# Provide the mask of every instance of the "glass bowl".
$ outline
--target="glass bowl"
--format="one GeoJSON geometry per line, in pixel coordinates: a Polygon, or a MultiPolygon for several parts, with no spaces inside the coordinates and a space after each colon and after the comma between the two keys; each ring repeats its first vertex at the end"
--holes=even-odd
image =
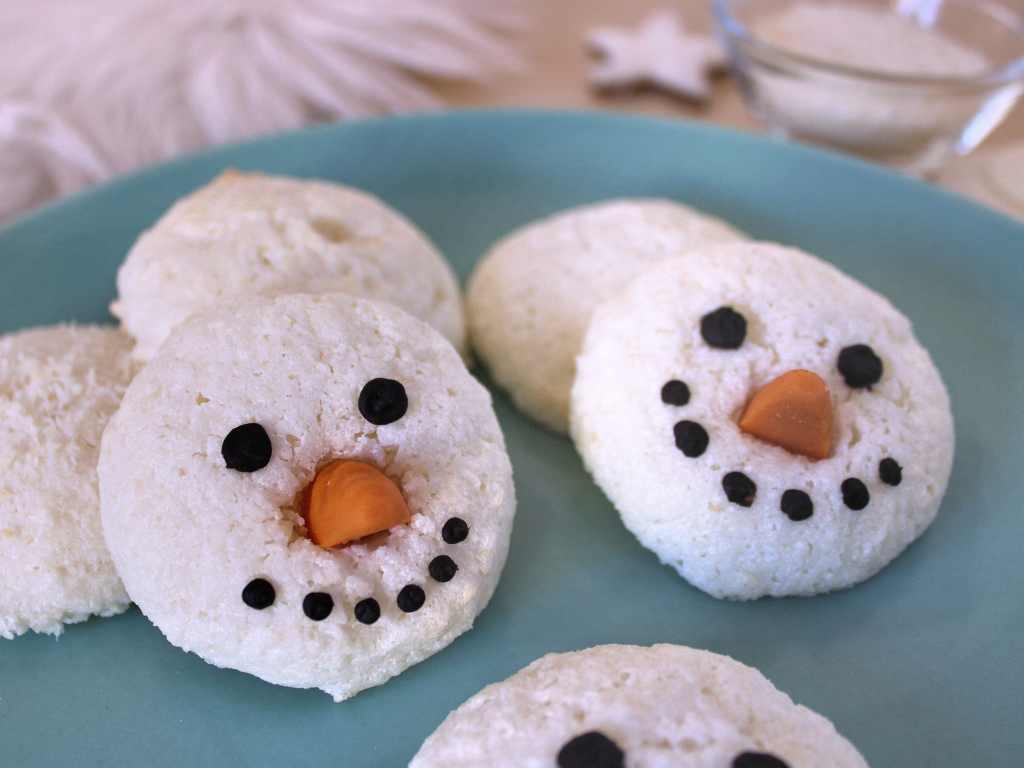
{"type": "Polygon", "coordinates": [[[935,172],[951,153],[966,154],[978,145],[1009,113],[1024,89],[1024,2],[1020,0],[900,0],[894,4],[879,0],[712,0],[720,35],[729,54],[732,68],[755,115],[778,137],[804,140],[868,157],[924,177],[935,172]]]}

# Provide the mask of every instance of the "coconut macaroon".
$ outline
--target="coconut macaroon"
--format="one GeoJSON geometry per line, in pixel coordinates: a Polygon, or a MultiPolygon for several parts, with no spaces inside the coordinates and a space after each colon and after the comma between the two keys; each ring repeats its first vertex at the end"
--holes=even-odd
{"type": "Polygon", "coordinates": [[[488,686],[449,715],[409,764],[413,768],[644,768],[867,768],[864,758],[824,717],[794,703],[756,670],[719,654],[671,645],[647,647],[608,645],[571,653],[547,655],[505,681],[488,686]]]}
{"type": "Polygon", "coordinates": [[[472,345],[498,385],[507,390],[517,407],[529,416],[563,435],[568,431],[569,396],[575,372],[575,357],[579,352],[593,308],[622,289],[626,283],[651,264],[701,243],[742,240],[746,237],[722,221],[673,201],[640,199],[610,201],[562,212],[517,230],[495,244],[479,264],[467,284],[467,314],[472,345]]]}
{"type": "Polygon", "coordinates": [[[588,468],[638,539],[691,583],[716,597],[733,599],[814,594],[844,588],[870,577],[894,558],[933,521],[945,491],[952,464],[955,437],[948,395],[936,368],[913,334],[911,323],[884,298],[828,264],[798,250],[765,242],[708,246],[656,265],[595,313],[580,357],[572,404],[572,436],[588,468]]]}
{"type": "Polygon", "coordinates": [[[137,342],[133,356],[147,362],[174,326],[209,306],[256,293],[266,294],[343,292],[394,304],[439,330],[461,353],[465,353],[465,332],[459,287],[451,268],[424,234],[401,214],[365,192],[332,183],[227,171],[208,185],[182,199],[136,241],[117,275],[118,299],[110,308],[137,342]]]}
{"type": "Polygon", "coordinates": [[[96,467],[102,430],[118,406],[134,371],[130,358],[131,339],[113,328],[57,326],[18,332],[0,338],[0,637],[11,638],[30,629],[59,636],[65,623],[82,621],[92,614],[107,616],[124,611],[130,603],[105,545],[100,522],[96,467]]]}
{"type": "Polygon", "coordinates": [[[506,557],[515,505],[510,464],[488,392],[470,375],[453,347],[433,329],[390,305],[339,294],[254,297],[216,308],[181,324],[127,390],[123,404],[105,432],[99,468],[103,526],[115,562],[132,599],[172,643],[216,665],[246,671],[278,685],[322,688],[338,701],[385,680],[441,649],[469,627],[491,597],[506,557]]]}

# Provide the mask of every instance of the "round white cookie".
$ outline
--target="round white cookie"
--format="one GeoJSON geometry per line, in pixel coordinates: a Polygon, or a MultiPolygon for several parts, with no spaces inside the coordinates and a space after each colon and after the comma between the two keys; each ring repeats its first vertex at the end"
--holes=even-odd
{"type": "Polygon", "coordinates": [[[505,681],[491,684],[452,713],[425,742],[409,766],[416,768],[665,768],[866,768],[866,761],[826,718],[794,703],[756,670],[719,654],[673,645],[646,647],[607,645],[571,653],[547,655],[505,681]]]}
{"type": "Polygon", "coordinates": [[[238,669],[285,686],[322,688],[338,701],[382,682],[447,645],[469,627],[492,595],[506,556],[515,505],[510,463],[488,393],[468,372],[452,346],[433,329],[392,306],[340,294],[253,297],[213,309],[180,325],[133,383],[105,433],[99,469],[103,526],[114,560],[133,600],[173,643],[216,665],[238,669]],[[376,467],[397,485],[411,512],[411,522],[326,550],[307,539],[300,498],[317,471],[336,459],[352,459],[376,467]],[[229,435],[241,426],[269,437],[263,468],[229,468],[229,435]],[[402,385],[408,409],[371,424],[360,400],[381,379],[402,385]],[[447,565],[437,578],[437,558],[447,565]]]}
{"type": "Polygon", "coordinates": [[[495,244],[476,268],[467,285],[467,314],[472,345],[498,385],[507,390],[519,410],[562,435],[568,431],[569,396],[575,372],[575,358],[581,349],[585,330],[595,307],[621,290],[630,280],[651,264],[701,243],[747,239],[723,221],[669,200],[614,200],[562,212],[519,229],[495,244]]]}
{"type": "Polygon", "coordinates": [[[401,214],[365,192],[332,183],[227,171],[209,184],[175,203],[162,218],[138,238],[117,275],[118,299],[110,308],[137,341],[134,357],[147,362],[175,325],[213,304],[256,293],[266,294],[343,292],[394,304],[439,330],[461,353],[465,353],[465,332],[459,288],[454,273],[426,236],[401,214]]]}
{"type": "Polygon", "coordinates": [[[0,637],[11,638],[30,629],[59,636],[65,623],[82,621],[92,614],[107,616],[125,611],[130,602],[105,545],[100,520],[96,469],[102,430],[118,406],[133,373],[130,338],[113,328],[57,326],[18,332],[0,338],[0,637]]]}
{"type": "Polygon", "coordinates": [[[883,297],[813,256],[769,242],[708,246],[654,266],[596,312],[579,359],[572,404],[572,434],[585,463],[637,538],[691,583],[717,597],[733,599],[814,594],[844,588],[870,577],[900,553],[935,517],[950,474],[954,445],[953,424],[947,391],[926,350],[916,340],[909,321],[883,297]],[[826,457],[816,461],[740,430],[738,423],[759,388],[792,370],[810,371],[826,383],[825,408],[831,405],[832,431],[826,457]],[[703,325],[731,317],[745,318],[745,332],[733,349],[704,334],[703,325]]]}

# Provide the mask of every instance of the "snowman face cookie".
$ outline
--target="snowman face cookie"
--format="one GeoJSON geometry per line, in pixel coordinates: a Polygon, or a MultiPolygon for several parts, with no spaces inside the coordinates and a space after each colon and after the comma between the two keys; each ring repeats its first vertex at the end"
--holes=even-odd
{"type": "Polygon", "coordinates": [[[104,435],[99,472],[103,527],[113,558],[133,600],[173,643],[217,665],[240,669],[285,686],[321,688],[340,700],[381,682],[443,647],[468,628],[490,598],[505,559],[515,504],[510,465],[488,393],[469,375],[454,348],[432,329],[389,305],[336,295],[259,297],[219,308],[184,323],[137,378],[104,435]],[[323,509],[328,522],[313,520],[323,509]]]}
{"type": "Polygon", "coordinates": [[[585,462],[635,535],[693,584],[719,598],[751,599],[765,595],[810,595],[850,586],[874,574],[923,531],[935,516],[948,480],[953,454],[953,428],[947,392],[928,355],[914,337],[909,321],[883,298],[822,261],[793,249],[766,243],[710,246],[664,262],[638,278],[621,296],[600,308],[589,330],[573,394],[573,436],[585,462]]]}
{"type": "Polygon", "coordinates": [[[670,645],[647,647],[608,645],[565,654],[549,654],[505,681],[489,686],[454,711],[426,741],[410,764],[410,768],[662,768],[867,768],[864,759],[827,719],[797,704],[754,669],[715,653],[670,645]]]}

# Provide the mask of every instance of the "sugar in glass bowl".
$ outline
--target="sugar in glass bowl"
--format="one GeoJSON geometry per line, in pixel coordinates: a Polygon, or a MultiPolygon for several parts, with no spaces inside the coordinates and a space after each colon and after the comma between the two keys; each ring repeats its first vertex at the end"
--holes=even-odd
{"type": "Polygon", "coordinates": [[[965,154],[977,146],[1005,117],[1024,90],[1024,0],[802,0],[712,0],[718,25],[734,71],[755,114],[779,137],[805,140],[866,156],[919,175],[933,174],[951,153],[965,154]]]}

